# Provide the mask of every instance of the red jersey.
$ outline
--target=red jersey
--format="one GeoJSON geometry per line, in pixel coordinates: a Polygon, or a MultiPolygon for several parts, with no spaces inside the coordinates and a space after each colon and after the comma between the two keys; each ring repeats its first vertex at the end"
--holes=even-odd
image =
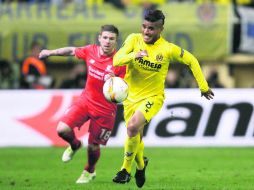
{"type": "Polygon", "coordinates": [[[75,49],[75,56],[80,59],[84,60],[87,66],[87,79],[85,88],[81,95],[81,99],[87,99],[95,109],[95,111],[108,115],[112,115],[112,111],[115,112],[117,107],[115,103],[108,102],[105,98],[103,94],[103,87],[105,74],[106,75],[110,73],[114,73],[115,75],[123,78],[125,74],[125,67],[113,67],[113,57],[116,51],[110,56],[100,55],[99,50],[100,46],[93,44],[78,48],[75,49]]]}

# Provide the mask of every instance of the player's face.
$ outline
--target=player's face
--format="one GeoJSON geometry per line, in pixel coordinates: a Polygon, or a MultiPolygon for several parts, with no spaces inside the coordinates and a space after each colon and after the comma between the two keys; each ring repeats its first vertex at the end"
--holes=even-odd
{"type": "Polygon", "coordinates": [[[158,40],[163,29],[163,27],[162,20],[161,20],[154,22],[150,22],[146,20],[144,20],[142,26],[142,30],[143,38],[144,42],[148,44],[152,44],[158,40]]]}
{"type": "Polygon", "coordinates": [[[114,33],[108,31],[104,31],[99,35],[98,39],[100,44],[101,51],[103,51],[100,53],[107,55],[108,55],[112,54],[115,49],[117,41],[117,35],[114,33]]]}

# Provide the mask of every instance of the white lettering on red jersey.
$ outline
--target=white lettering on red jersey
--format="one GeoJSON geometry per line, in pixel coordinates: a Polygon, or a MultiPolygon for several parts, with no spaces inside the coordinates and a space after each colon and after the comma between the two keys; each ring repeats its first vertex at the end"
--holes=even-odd
{"type": "Polygon", "coordinates": [[[80,59],[84,60],[86,64],[87,68],[87,79],[85,88],[81,94],[81,98],[85,98],[87,99],[93,104],[96,111],[100,112],[104,114],[112,115],[116,110],[116,105],[115,103],[111,103],[106,100],[103,94],[103,92],[104,76],[110,73],[114,73],[117,76],[119,76],[123,78],[125,73],[125,67],[118,67],[114,68],[113,65],[113,57],[116,52],[115,52],[110,56],[100,55],[99,50],[100,46],[93,44],[89,45],[75,49],[75,56],[80,59]]]}

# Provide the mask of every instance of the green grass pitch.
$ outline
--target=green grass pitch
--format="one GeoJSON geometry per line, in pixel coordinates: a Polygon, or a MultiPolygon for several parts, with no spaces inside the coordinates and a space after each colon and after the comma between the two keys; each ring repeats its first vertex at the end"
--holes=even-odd
{"type": "MultiPolygon", "coordinates": [[[[241,148],[154,148],[145,148],[145,154],[150,160],[147,169],[147,179],[146,183],[142,189],[159,190],[254,190],[254,148],[241,148]]],[[[116,184],[112,182],[112,178],[120,168],[122,162],[123,152],[123,148],[114,148],[104,147],[101,152],[101,158],[97,165],[96,171],[97,175],[96,179],[88,184],[75,184],[76,180],[80,175],[86,160],[86,149],[83,149],[77,153],[71,162],[62,164],[61,157],[64,148],[0,148],[0,190],[85,190],[131,190],[137,189],[134,178],[127,184],[116,184]]],[[[132,177],[136,168],[133,168],[132,177]]]]}

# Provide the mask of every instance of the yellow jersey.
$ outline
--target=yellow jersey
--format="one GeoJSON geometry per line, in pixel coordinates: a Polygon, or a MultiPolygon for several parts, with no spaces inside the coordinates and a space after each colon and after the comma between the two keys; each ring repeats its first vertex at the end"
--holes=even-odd
{"type": "Polygon", "coordinates": [[[159,95],[164,95],[164,84],[165,80],[168,70],[169,64],[173,62],[179,62],[185,64],[189,66],[197,82],[201,92],[206,92],[209,88],[207,82],[204,77],[199,64],[196,58],[192,54],[176,45],[167,41],[161,36],[154,44],[146,44],[143,40],[142,34],[140,33],[135,34],[133,33],[128,36],[123,45],[115,55],[113,59],[113,65],[116,66],[126,65],[126,71],[125,80],[129,86],[129,92],[128,99],[133,102],[137,102],[141,100],[152,96],[159,95]],[[135,58],[136,53],[142,50],[146,50],[149,55],[142,58],[135,58]]]}

